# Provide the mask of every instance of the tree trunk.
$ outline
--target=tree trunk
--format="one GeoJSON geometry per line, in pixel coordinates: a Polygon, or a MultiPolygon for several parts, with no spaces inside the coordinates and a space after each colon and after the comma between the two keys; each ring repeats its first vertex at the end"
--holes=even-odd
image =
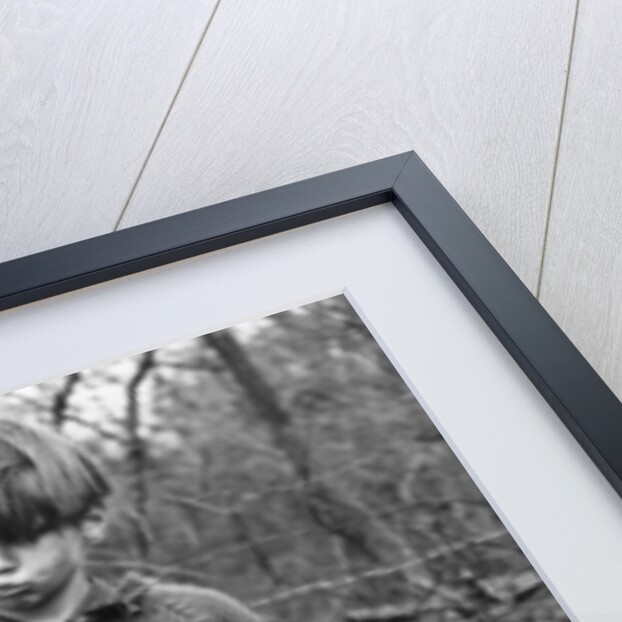
{"type": "Polygon", "coordinates": [[[53,426],[60,432],[61,431],[66,419],[66,412],[70,398],[76,385],[81,378],[81,374],[79,372],[66,376],[64,383],[60,390],[56,393],[53,400],[51,409],[53,426]]]}
{"type": "Polygon", "coordinates": [[[147,514],[148,488],[146,477],[146,462],[147,454],[145,443],[140,434],[140,415],[139,392],[140,386],[145,380],[150,370],[154,367],[153,352],[145,353],[140,359],[138,366],[127,387],[127,399],[126,430],[128,442],[127,458],[130,469],[131,485],[133,493],[133,500],[134,516],[137,527],[137,539],[138,549],[141,559],[145,559],[149,556],[150,541],[147,530],[148,518],[147,514]]]}
{"type": "MultiPolygon", "coordinates": [[[[313,477],[312,459],[309,448],[295,434],[290,415],[281,405],[275,391],[264,379],[243,348],[229,331],[220,331],[204,337],[206,343],[218,352],[253,405],[258,415],[270,431],[275,445],[288,457],[296,473],[305,483],[305,502],[314,521],[328,532],[340,538],[349,556],[372,564],[392,564],[409,558],[414,554],[407,542],[389,526],[344,489],[331,485],[325,480],[313,477]]],[[[401,573],[410,589],[429,590],[432,582],[423,569],[411,570],[407,568],[401,573]]]]}

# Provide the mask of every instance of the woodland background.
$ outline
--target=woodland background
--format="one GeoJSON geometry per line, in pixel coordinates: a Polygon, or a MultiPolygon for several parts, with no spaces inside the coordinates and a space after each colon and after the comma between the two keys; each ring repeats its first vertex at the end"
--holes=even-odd
{"type": "Polygon", "coordinates": [[[557,621],[567,618],[349,304],[341,296],[1,396],[0,411],[48,424],[85,446],[105,464],[117,486],[110,504],[111,525],[107,543],[91,552],[92,571],[114,580],[130,570],[168,581],[214,586],[244,600],[269,619],[286,621],[333,622],[557,621]]]}

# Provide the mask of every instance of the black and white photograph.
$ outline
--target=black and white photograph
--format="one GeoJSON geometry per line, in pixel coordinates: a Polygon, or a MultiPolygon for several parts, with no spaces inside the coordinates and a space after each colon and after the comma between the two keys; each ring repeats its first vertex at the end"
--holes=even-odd
{"type": "Polygon", "coordinates": [[[565,614],[345,297],[337,296],[8,393],[0,397],[0,619],[18,622],[62,620],[180,620],[212,622],[456,622],[465,621],[550,622],[568,620],[565,614]]]}
{"type": "Polygon", "coordinates": [[[548,0],[0,0],[0,622],[622,622],[622,122],[622,0],[548,0]]]}

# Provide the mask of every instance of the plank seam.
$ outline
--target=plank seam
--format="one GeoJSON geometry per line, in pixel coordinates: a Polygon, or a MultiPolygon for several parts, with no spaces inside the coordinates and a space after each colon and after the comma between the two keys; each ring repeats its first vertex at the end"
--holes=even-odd
{"type": "Polygon", "coordinates": [[[127,199],[113,227],[113,231],[117,231],[121,224],[148,163],[153,153],[157,143],[174,107],[183,86],[187,78],[208,31],[222,0],[217,0],[213,10],[209,17],[196,46],[185,69],[180,82],[169,105],[152,143],[148,151],[145,159],[131,189],[127,199]]]}
{"type": "Polygon", "coordinates": [[[566,75],[563,92],[559,124],[557,134],[551,182],[547,204],[542,240],[539,266],[535,288],[535,297],[540,300],[541,291],[549,231],[555,186],[557,178],[557,174],[562,134],[566,110],[571,67],[575,42],[580,0],[576,0],[567,65],[566,75]]]}

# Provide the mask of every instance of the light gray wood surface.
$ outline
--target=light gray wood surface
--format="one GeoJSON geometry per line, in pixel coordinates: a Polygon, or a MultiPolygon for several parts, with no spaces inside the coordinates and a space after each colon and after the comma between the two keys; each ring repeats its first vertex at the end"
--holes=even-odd
{"type": "Polygon", "coordinates": [[[0,3],[0,261],[107,232],[113,229],[215,6],[215,0],[185,0],[181,3],[158,0],[134,0],[130,3],[95,0],[40,2],[9,0],[0,3]]]}
{"type": "Polygon", "coordinates": [[[613,0],[580,3],[568,90],[568,94],[541,286],[541,300],[544,305],[618,396],[622,399],[622,125],[621,121],[622,99],[622,4],[613,0]]]}
{"type": "Polygon", "coordinates": [[[391,0],[317,0],[264,1],[223,0],[121,222],[124,227],[414,148],[531,288],[537,280],[574,13],[574,0],[500,2],[493,0],[476,2],[391,0]]]}

